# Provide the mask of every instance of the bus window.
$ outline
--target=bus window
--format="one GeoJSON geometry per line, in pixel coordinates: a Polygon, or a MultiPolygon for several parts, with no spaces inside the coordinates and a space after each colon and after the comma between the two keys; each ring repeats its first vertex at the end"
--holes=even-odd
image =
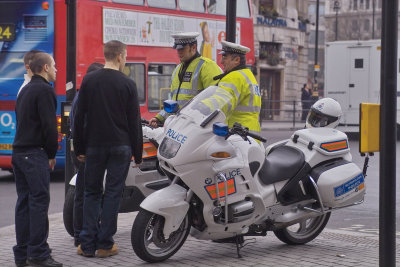
{"type": "Polygon", "coordinates": [[[180,1],[179,4],[180,9],[184,11],[201,12],[203,12],[204,14],[205,10],[204,1],[194,0],[186,0],[184,1],[180,1]]]}
{"type": "Polygon", "coordinates": [[[176,9],[176,0],[147,0],[148,6],[150,7],[154,7],[170,9],[176,9]]]}
{"type": "MultiPolygon", "coordinates": [[[[208,2],[208,13],[212,14],[225,15],[226,15],[226,0],[211,0],[209,1],[208,2]]],[[[250,12],[248,0],[237,0],[237,4],[236,13],[237,17],[249,18],[250,16],[250,12]]]]}
{"type": "Polygon", "coordinates": [[[168,99],[168,96],[170,92],[171,76],[176,66],[177,65],[171,64],[149,64],[148,69],[148,110],[160,110],[164,100],[168,99]]]}
{"type": "Polygon", "coordinates": [[[113,2],[118,3],[128,4],[133,5],[138,5],[143,6],[144,4],[144,0],[113,0],[113,2]]]}
{"type": "Polygon", "coordinates": [[[145,69],[145,65],[142,63],[126,63],[123,73],[127,75],[130,78],[136,83],[139,101],[140,104],[145,104],[145,77],[144,73],[145,69]]]}
{"type": "Polygon", "coordinates": [[[24,79],[24,75],[26,72],[25,67],[23,62],[24,52],[12,52],[0,51],[0,62],[3,62],[0,65],[0,86],[2,94],[12,95],[16,95],[18,91],[19,86],[23,83],[24,79]],[[11,83],[15,83],[14,87],[11,83]]]}

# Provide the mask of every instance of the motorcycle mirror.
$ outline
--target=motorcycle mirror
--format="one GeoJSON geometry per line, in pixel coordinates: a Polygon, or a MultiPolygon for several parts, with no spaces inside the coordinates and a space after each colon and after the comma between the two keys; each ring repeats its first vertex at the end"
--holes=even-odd
{"type": "Polygon", "coordinates": [[[229,131],[228,125],[224,124],[226,123],[217,122],[213,124],[213,133],[218,136],[222,136],[224,137],[228,135],[229,131]]]}
{"type": "Polygon", "coordinates": [[[163,102],[164,106],[164,110],[169,113],[176,113],[178,111],[179,107],[177,101],[173,100],[166,100],[163,102]]]}

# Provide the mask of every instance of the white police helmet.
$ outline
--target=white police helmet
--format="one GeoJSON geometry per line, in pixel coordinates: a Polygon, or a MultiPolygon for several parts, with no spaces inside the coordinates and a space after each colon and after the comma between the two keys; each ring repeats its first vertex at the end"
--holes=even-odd
{"type": "Polygon", "coordinates": [[[313,104],[308,114],[306,121],[306,128],[313,128],[322,127],[335,128],[338,126],[340,119],[342,115],[342,110],[340,104],[332,98],[322,98],[313,104]]]}

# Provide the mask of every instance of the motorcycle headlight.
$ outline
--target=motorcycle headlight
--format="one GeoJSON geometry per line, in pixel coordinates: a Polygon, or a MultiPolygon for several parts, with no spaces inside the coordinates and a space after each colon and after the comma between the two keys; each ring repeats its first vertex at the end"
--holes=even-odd
{"type": "Polygon", "coordinates": [[[170,138],[166,137],[165,136],[160,146],[159,147],[159,154],[165,158],[169,159],[175,157],[175,156],[179,150],[181,145],[181,143],[177,142],[170,138]]]}

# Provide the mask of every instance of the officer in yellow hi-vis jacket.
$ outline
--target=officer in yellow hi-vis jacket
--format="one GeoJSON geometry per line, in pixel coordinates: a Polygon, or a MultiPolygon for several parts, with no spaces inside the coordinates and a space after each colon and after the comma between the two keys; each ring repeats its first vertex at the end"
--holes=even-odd
{"type": "MultiPolygon", "coordinates": [[[[202,90],[217,83],[217,80],[214,80],[213,77],[222,73],[221,69],[215,62],[210,59],[200,56],[197,50],[197,36],[200,34],[196,32],[190,32],[186,33],[180,33],[171,35],[174,39],[174,47],[177,51],[178,55],[181,62],[175,69],[172,75],[172,79],[170,99],[178,101],[179,108],[185,104],[202,90]]],[[[149,121],[151,126],[156,127],[158,123],[163,123],[168,116],[165,110],[161,110],[156,116],[149,121]]]]}
{"type": "MultiPolygon", "coordinates": [[[[260,132],[259,115],[261,108],[261,101],[260,90],[255,77],[251,71],[246,68],[246,59],[245,54],[251,50],[244,46],[226,41],[222,41],[222,51],[219,53],[222,54],[222,59],[221,63],[224,68],[224,73],[213,78],[218,81],[217,85],[232,95],[233,97],[230,104],[226,108],[231,110],[223,111],[227,114],[231,114],[227,118],[228,127],[232,127],[235,122],[237,122],[253,131],[260,132]]],[[[217,101],[219,97],[223,98],[223,94],[220,97],[218,91],[214,97],[217,101]]]]}

